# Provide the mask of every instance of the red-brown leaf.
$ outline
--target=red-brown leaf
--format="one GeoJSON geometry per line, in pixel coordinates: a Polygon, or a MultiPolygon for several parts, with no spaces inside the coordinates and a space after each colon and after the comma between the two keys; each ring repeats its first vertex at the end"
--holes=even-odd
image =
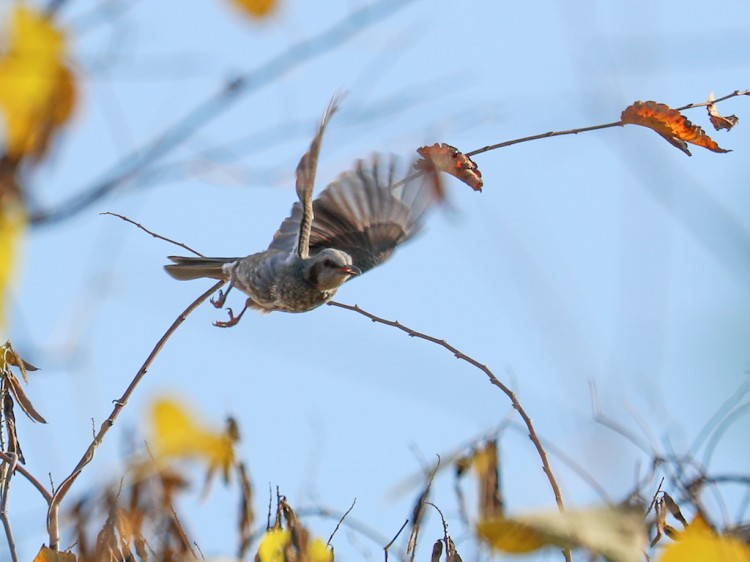
{"type": "Polygon", "coordinates": [[[454,147],[444,143],[436,143],[431,146],[419,147],[416,152],[423,158],[414,164],[417,169],[425,171],[438,171],[447,173],[456,177],[476,191],[481,191],[483,186],[482,174],[473,160],[454,147]]]}
{"type": "Polygon", "coordinates": [[[722,129],[730,130],[739,120],[738,116],[732,115],[724,117],[720,114],[714,103],[708,103],[707,108],[710,121],[716,130],[718,131],[722,129]]]}
{"type": "Polygon", "coordinates": [[[730,151],[721,148],[698,126],[693,124],[678,111],[671,108],[666,105],[652,101],[637,101],[622,112],[621,120],[623,124],[634,124],[648,127],[659,134],[674,146],[691,156],[686,143],[690,143],[718,153],[725,153],[730,151]]]}

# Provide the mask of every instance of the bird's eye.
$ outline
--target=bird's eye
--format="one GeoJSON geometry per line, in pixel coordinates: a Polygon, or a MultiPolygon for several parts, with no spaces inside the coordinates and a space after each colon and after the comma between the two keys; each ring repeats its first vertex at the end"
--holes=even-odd
{"type": "Polygon", "coordinates": [[[333,268],[335,265],[331,259],[327,259],[323,262],[326,267],[333,268]]]}

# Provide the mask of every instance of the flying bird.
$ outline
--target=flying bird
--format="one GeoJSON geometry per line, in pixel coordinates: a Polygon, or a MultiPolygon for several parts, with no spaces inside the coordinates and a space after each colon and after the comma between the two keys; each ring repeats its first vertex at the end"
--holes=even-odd
{"type": "Polygon", "coordinates": [[[331,300],[344,283],[380,264],[389,258],[397,246],[412,238],[421,228],[425,213],[436,201],[434,191],[426,185],[424,177],[411,177],[396,181],[396,163],[394,159],[384,162],[376,156],[369,162],[358,161],[353,169],[344,173],[322,191],[317,199],[312,198],[319,151],[326,125],[338,106],[335,98],[327,109],[309,149],[300,160],[296,172],[296,190],[299,201],[294,204],[290,216],[284,220],[266,250],[245,257],[223,258],[168,256],[173,263],[165,266],[167,273],[179,280],[203,278],[219,279],[229,283],[228,289],[211,302],[218,308],[222,307],[231,288],[236,287],[248,296],[244,309],[236,316],[228,308],[229,320],[213,322],[218,327],[228,327],[237,324],[246,310],[252,308],[264,313],[279,311],[297,313],[309,311],[331,300]]]}

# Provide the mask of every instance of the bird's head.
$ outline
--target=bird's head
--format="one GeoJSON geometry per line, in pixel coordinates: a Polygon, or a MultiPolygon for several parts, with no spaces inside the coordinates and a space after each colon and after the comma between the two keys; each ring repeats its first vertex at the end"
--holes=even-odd
{"type": "Polygon", "coordinates": [[[353,264],[351,256],[345,252],[335,249],[327,248],[309,258],[305,268],[306,275],[311,284],[321,291],[330,291],[338,288],[351,277],[357,275],[361,274],[360,269],[353,264]]]}

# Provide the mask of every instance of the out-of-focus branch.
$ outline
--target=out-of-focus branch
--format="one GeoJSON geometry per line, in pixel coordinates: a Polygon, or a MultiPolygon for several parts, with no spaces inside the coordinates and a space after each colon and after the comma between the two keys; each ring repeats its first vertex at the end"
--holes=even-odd
{"type": "Polygon", "coordinates": [[[376,22],[393,14],[415,0],[379,0],[381,1],[357,9],[326,30],[311,38],[301,41],[256,69],[239,76],[225,85],[156,138],[127,156],[103,177],[62,203],[49,209],[31,210],[30,221],[32,225],[52,224],[72,216],[121,187],[174,150],[209,122],[225,111],[242,96],[267,86],[297,66],[329,52],[365,30],[376,22]]]}

